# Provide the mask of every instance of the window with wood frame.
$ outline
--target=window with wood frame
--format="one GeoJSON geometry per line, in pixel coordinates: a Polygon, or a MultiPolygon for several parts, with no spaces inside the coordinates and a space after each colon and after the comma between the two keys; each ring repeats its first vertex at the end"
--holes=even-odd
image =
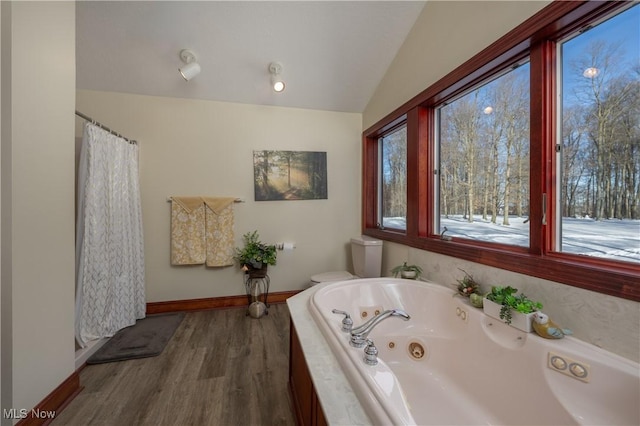
{"type": "Polygon", "coordinates": [[[406,123],[382,135],[378,140],[380,164],[379,181],[378,185],[380,202],[378,220],[382,228],[402,231],[406,230],[406,220],[407,176],[406,172],[407,162],[406,123]]]}
{"type": "Polygon", "coordinates": [[[443,103],[435,109],[436,124],[434,141],[437,147],[433,174],[438,176],[434,183],[434,202],[438,207],[434,227],[438,234],[487,242],[529,247],[529,115],[529,67],[527,62],[513,65],[505,72],[453,100],[443,103]]]}
{"type": "Polygon", "coordinates": [[[640,261],[640,4],[571,34],[557,44],[559,104],[557,120],[559,136],[556,146],[556,190],[555,245],[552,249],[557,252],[637,263],[640,261]]]}
{"type": "Polygon", "coordinates": [[[627,36],[640,28],[640,4],[627,2],[554,2],[363,133],[363,233],[377,238],[612,295],[640,301],[640,94],[639,38],[627,36]],[[406,215],[403,229],[385,227],[380,207],[385,172],[382,168],[381,139],[401,123],[406,130],[406,215]]]}

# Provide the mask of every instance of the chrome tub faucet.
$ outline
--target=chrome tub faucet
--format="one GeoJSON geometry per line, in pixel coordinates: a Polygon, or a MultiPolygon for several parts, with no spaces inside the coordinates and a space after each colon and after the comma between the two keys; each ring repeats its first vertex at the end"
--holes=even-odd
{"type": "Polygon", "coordinates": [[[405,321],[410,320],[410,316],[405,312],[399,309],[393,309],[384,311],[358,327],[351,330],[350,345],[357,348],[361,348],[365,346],[368,335],[379,323],[390,317],[398,316],[405,321]]]}

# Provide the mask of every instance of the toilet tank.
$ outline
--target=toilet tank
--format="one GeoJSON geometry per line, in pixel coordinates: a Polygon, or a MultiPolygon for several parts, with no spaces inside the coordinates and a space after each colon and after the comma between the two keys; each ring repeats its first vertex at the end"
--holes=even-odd
{"type": "Polygon", "coordinates": [[[361,278],[375,278],[381,276],[382,246],[382,241],[366,236],[360,236],[358,237],[351,238],[351,247],[353,264],[355,275],[361,278]]]}

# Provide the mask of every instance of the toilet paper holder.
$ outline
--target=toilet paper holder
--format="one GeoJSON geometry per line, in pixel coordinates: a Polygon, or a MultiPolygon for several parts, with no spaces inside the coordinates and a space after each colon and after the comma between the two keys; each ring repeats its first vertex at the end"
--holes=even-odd
{"type": "Polygon", "coordinates": [[[295,243],[291,242],[283,242],[281,243],[277,243],[276,246],[277,249],[282,251],[283,250],[292,250],[296,248],[295,243]]]}

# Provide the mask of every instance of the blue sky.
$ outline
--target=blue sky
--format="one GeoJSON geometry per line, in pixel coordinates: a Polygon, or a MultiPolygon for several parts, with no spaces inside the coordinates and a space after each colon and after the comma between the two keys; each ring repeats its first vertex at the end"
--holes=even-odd
{"type": "MultiPolygon", "coordinates": [[[[589,44],[597,40],[603,40],[610,44],[620,44],[621,59],[619,63],[620,67],[616,72],[632,73],[634,68],[640,66],[640,3],[596,26],[582,34],[564,43],[562,48],[563,62],[563,97],[566,106],[573,101],[575,85],[586,78],[580,73],[572,71],[570,64],[580,60],[589,44]]],[[[639,78],[637,73],[634,78],[639,78]]]]}

